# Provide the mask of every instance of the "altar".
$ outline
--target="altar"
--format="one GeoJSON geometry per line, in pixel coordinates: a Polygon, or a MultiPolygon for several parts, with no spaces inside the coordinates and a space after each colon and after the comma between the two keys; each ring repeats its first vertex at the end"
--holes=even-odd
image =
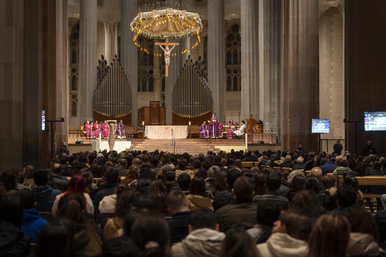
{"type": "MultiPolygon", "coordinates": [[[[131,145],[131,141],[125,141],[127,140],[122,141],[116,140],[114,144],[113,150],[117,151],[119,153],[126,150],[130,149],[131,145]]],[[[92,151],[101,151],[105,150],[110,151],[109,148],[108,141],[106,140],[101,141],[97,140],[92,142],[92,151]]]]}
{"type": "Polygon", "coordinates": [[[171,138],[180,139],[186,139],[188,136],[188,126],[184,125],[176,126],[158,126],[155,125],[151,126],[146,126],[145,129],[145,136],[149,139],[173,139],[171,138]]]}

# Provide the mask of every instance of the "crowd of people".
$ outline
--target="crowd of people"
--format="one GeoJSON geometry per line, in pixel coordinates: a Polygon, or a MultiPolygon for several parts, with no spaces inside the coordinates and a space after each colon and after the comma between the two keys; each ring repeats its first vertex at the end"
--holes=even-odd
{"type": "Polygon", "coordinates": [[[50,169],[27,166],[22,170],[8,170],[0,172],[0,256],[61,256],[65,257],[76,256],[154,256],[193,257],[197,256],[300,257],[385,256],[383,249],[386,245],[386,193],[377,203],[377,211],[375,215],[372,201],[366,198],[366,193],[385,194],[385,186],[370,186],[364,188],[358,185],[357,177],[370,175],[385,176],[386,166],[385,155],[379,156],[369,152],[368,156],[358,156],[346,152],[342,155],[310,152],[305,153],[300,144],[296,151],[253,151],[210,152],[194,156],[187,154],[173,154],[161,151],[83,152],[70,155],[63,152],[52,160],[50,169]],[[258,167],[244,168],[243,162],[258,162],[258,167]],[[337,180],[342,173],[345,177],[342,185],[337,186],[337,180]],[[293,168],[288,174],[282,171],[293,168]]]}

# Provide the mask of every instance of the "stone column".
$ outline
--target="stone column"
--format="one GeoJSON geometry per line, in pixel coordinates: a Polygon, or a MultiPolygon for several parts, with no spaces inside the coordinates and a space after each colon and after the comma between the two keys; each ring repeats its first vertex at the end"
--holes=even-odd
{"type": "Polygon", "coordinates": [[[138,103],[137,94],[138,72],[138,53],[137,46],[134,44],[133,39],[134,36],[130,29],[130,24],[134,18],[137,14],[137,0],[121,0],[121,64],[125,73],[128,78],[132,91],[132,113],[131,120],[133,126],[137,128],[138,122],[138,103]]]}
{"type": "MultiPolygon", "coordinates": [[[[166,124],[168,125],[172,125],[172,99],[173,89],[175,85],[180,72],[182,68],[181,61],[181,53],[182,49],[181,45],[175,47],[172,52],[176,54],[176,56],[171,56],[170,59],[171,57],[169,68],[169,73],[165,80],[165,108],[166,124]]],[[[178,41],[176,40],[169,39],[169,42],[174,43],[178,43],[178,41]]],[[[164,56],[161,57],[164,58],[164,56]]]]}
{"type": "Polygon", "coordinates": [[[107,21],[104,21],[105,41],[105,60],[106,58],[108,64],[112,63],[115,56],[118,52],[118,42],[117,38],[118,28],[118,24],[107,21]]]}
{"type": "Polygon", "coordinates": [[[263,93],[260,96],[259,106],[261,115],[260,116],[264,123],[264,129],[265,133],[280,133],[280,78],[281,47],[280,39],[281,37],[281,0],[264,0],[260,2],[260,13],[261,14],[259,18],[261,31],[260,32],[260,44],[259,48],[263,51],[260,51],[260,65],[263,67],[260,67],[260,85],[263,93]]]}
{"type": "Polygon", "coordinates": [[[213,102],[213,107],[212,112],[216,114],[217,117],[220,121],[225,120],[225,92],[226,88],[225,75],[226,68],[225,63],[225,31],[224,8],[224,0],[208,0],[208,80],[209,86],[212,92],[213,102]]]}
{"type": "Polygon", "coordinates": [[[24,1],[24,31],[23,64],[23,122],[23,158],[22,166],[32,165],[36,168],[41,167],[42,151],[42,124],[41,120],[42,110],[42,58],[43,54],[42,43],[42,0],[36,1],[24,1]]]}
{"type": "Polygon", "coordinates": [[[60,120],[63,116],[65,122],[56,124],[56,136],[57,148],[60,149],[62,142],[68,142],[68,116],[69,111],[68,104],[68,58],[68,23],[67,10],[68,0],[56,0],[56,60],[56,104],[57,102],[56,111],[56,120],[60,120]]]}
{"type": "Polygon", "coordinates": [[[186,50],[187,49],[188,51],[183,54],[181,54],[182,60],[182,66],[191,54],[191,48],[190,41],[190,37],[186,37],[188,38],[183,38],[181,41],[181,47],[178,49],[180,53],[186,50]]]}
{"type": "MultiPolygon", "coordinates": [[[[154,56],[154,67],[153,72],[154,84],[155,100],[157,101],[161,101],[162,83],[162,72],[161,68],[162,64],[162,57],[154,56]]],[[[154,53],[157,54],[162,54],[162,51],[159,47],[159,46],[154,45],[154,53]]]]}
{"type": "Polygon", "coordinates": [[[12,168],[20,169],[22,162],[23,128],[23,118],[22,114],[23,106],[23,18],[23,0],[4,0],[0,2],[1,21],[0,24],[0,36],[1,40],[0,55],[0,88],[0,108],[2,115],[2,129],[0,135],[0,171],[12,168]]]}
{"type": "Polygon", "coordinates": [[[282,0],[282,23],[281,90],[281,133],[282,137],[281,146],[282,150],[296,150],[300,142],[306,151],[318,151],[318,135],[311,133],[311,119],[319,117],[319,22],[318,1],[296,0],[282,0]]]}
{"type": "Polygon", "coordinates": [[[241,84],[242,82],[241,91],[241,119],[244,120],[250,118],[260,119],[259,106],[256,99],[259,99],[259,53],[258,30],[258,1],[252,0],[241,0],[241,84]]]}
{"type": "Polygon", "coordinates": [[[92,102],[93,92],[97,84],[97,11],[97,0],[82,0],[80,3],[80,22],[79,59],[79,125],[83,125],[86,120],[93,120],[93,107],[92,102]]]}

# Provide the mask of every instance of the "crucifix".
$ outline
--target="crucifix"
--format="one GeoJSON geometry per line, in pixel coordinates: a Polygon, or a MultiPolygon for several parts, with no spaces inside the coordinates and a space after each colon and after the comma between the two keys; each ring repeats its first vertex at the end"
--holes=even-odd
{"type": "Polygon", "coordinates": [[[166,38],[166,42],[165,43],[161,43],[157,42],[156,45],[159,45],[162,50],[164,51],[165,61],[165,65],[166,67],[165,72],[165,76],[168,77],[168,67],[170,63],[170,56],[171,52],[175,47],[175,46],[180,44],[178,43],[169,43],[169,38],[166,38]],[[169,50],[169,46],[174,46],[170,49],[169,50]],[[165,45],[165,48],[162,47],[162,45],[165,45]]]}

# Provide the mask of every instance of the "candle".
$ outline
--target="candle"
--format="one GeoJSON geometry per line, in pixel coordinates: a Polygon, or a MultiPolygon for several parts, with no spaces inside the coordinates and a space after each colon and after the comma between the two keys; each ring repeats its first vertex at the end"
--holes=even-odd
{"type": "Polygon", "coordinates": [[[142,126],[144,126],[144,121],[142,121],[142,126]]]}
{"type": "Polygon", "coordinates": [[[189,127],[191,125],[191,121],[189,121],[189,127]]]}

